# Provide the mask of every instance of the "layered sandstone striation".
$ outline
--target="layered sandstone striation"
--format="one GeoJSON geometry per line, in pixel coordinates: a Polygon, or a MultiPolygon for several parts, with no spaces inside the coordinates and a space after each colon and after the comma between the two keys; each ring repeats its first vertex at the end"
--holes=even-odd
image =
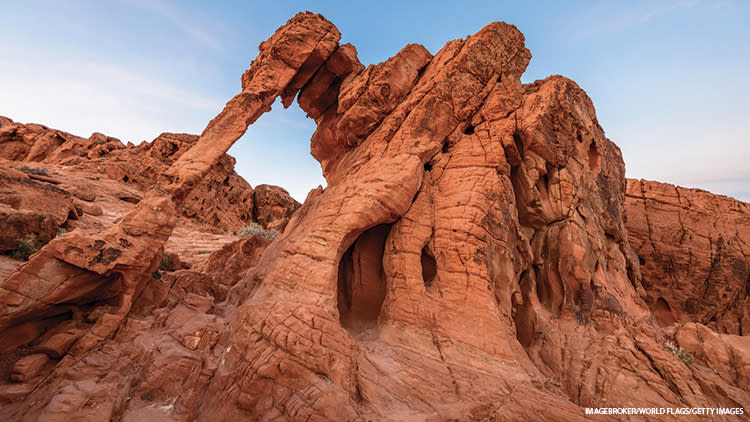
{"type": "MultiPolygon", "coordinates": [[[[466,39],[452,41],[434,55],[419,45],[408,45],[388,61],[366,67],[359,63],[354,46],[339,44],[340,32],[321,15],[297,14],[259,47],[261,51],[242,78],[242,92],[233,98],[193,144],[161,173],[136,207],[99,236],[69,234],[51,242],[0,284],[0,332],[20,331],[28,321],[47,321],[23,343],[6,351],[8,382],[0,387],[0,415],[21,420],[229,420],[328,421],[585,420],[584,407],[732,407],[750,411],[750,347],[742,316],[711,318],[745,308],[747,205],[707,196],[702,204],[733,216],[708,236],[711,253],[707,268],[702,244],[695,242],[695,263],[709,272],[705,282],[664,273],[668,259],[682,260],[683,249],[669,249],[670,222],[658,212],[678,214],[680,227],[702,243],[704,213],[696,201],[660,200],[659,189],[628,186],[621,151],[605,137],[589,97],[573,82],[559,75],[525,85],[519,80],[531,57],[521,33],[511,25],[494,22],[466,39]],[[279,96],[286,107],[295,99],[318,126],[311,139],[311,152],[320,163],[329,186],[312,191],[275,242],[255,237],[228,244],[196,267],[153,278],[162,249],[175,227],[178,211],[205,182],[231,145],[279,96]],[[692,354],[690,364],[667,347],[672,343],[692,354]],[[694,298],[696,307],[672,312],[694,298]],[[666,318],[659,301],[667,302],[672,319],[666,318]],[[61,312],[63,304],[74,304],[69,314],[61,312]]],[[[282,207],[267,218],[286,215],[282,207]]],[[[268,191],[262,199],[280,202],[268,191]]]]}

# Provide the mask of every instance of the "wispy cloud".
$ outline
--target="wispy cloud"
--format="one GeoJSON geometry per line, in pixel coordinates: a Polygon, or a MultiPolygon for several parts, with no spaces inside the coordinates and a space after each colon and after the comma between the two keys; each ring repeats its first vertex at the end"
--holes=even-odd
{"type": "Polygon", "coordinates": [[[677,0],[675,1],[670,1],[650,2],[637,6],[628,13],[619,17],[614,20],[615,28],[623,29],[632,26],[645,23],[657,16],[663,15],[679,9],[692,8],[698,4],[701,0],[677,0]]]}
{"type": "Polygon", "coordinates": [[[667,15],[680,10],[693,8],[699,4],[702,0],[665,0],[661,1],[635,1],[631,3],[607,2],[598,3],[598,7],[591,8],[587,13],[577,17],[570,24],[571,31],[580,39],[597,36],[606,33],[614,33],[624,31],[636,26],[644,24],[655,18],[667,15]],[[627,5],[625,9],[616,6],[621,5],[627,5]]]}
{"type": "Polygon", "coordinates": [[[102,84],[106,81],[116,81],[119,86],[125,89],[133,96],[138,96],[177,104],[198,110],[213,111],[221,110],[224,104],[222,101],[197,94],[180,87],[148,76],[124,67],[108,63],[94,62],[85,62],[75,64],[77,71],[83,71],[86,75],[86,80],[102,84]]]}
{"type": "Polygon", "coordinates": [[[0,59],[0,113],[19,121],[43,123],[78,135],[87,136],[95,130],[126,140],[137,141],[152,139],[163,131],[173,131],[200,132],[204,126],[223,105],[223,100],[205,96],[160,77],[140,72],[137,65],[125,66],[88,59],[59,58],[47,56],[29,56],[10,47],[5,56],[8,60],[0,59]],[[51,61],[56,64],[51,67],[46,64],[51,61]]]}
{"type": "Polygon", "coordinates": [[[202,27],[200,22],[190,18],[175,5],[168,0],[121,0],[125,3],[151,13],[161,18],[187,36],[212,49],[220,53],[225,53],[226,51],[221,42],[213,35],[202,27]]]}

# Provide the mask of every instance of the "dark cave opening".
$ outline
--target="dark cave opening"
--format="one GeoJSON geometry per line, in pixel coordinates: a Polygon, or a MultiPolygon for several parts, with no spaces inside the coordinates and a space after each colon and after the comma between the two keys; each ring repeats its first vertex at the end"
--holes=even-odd
{"type": "Polygon", "coordinates": [[[529,295],[532,289],[534,282],[534,270],[523,270],[519,277],[519,291],[516,291],[511,297],[512,311],[512,315],[515,325],[517,341],[525,348],[528,348],[534,341],[536,334],[536,315],[529,301],[529,295]]]}
{"type": "Polygon", "coordinates": [[[435,279],[437,272],[437,266],[436,261],[431,251],[430,251],[426,245],[422,250],[420,259],[422,272],[422,276],[425,287],[430,287],[435,279]]]}
{"type": "Polygon", "coordinates": [[[339,264],[337,301],[341,324],[351,332],[358,333],[376,324],[386,292],[385,276],[383,270],[383,258],[385,243],[391,228],[391,224],[383,224],[374,227],[364,232],[343,255],[339,264]]]}
{"type": "Polygon", "coordinates": [[[677,321],[669,304],[663,297],[659,297],[652,308],[652,312],[657,322],[660,326],[665,327],[675,324],[677,321]]]}

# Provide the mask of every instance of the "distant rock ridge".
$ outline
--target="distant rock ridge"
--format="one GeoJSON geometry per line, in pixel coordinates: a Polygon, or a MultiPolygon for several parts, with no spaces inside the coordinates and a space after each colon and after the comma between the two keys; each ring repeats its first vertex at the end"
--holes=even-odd
{"type": "Polygon", "coordinates": [[[750,335],[750,204],[697,189],[688,189],[663,183],[641,180],[628,180],[626,203],[628,214],[627,227],[632,244],[641,260],[641,268],[645,281],[649,284],[647,301],[660,324],[668,326],[677,323],[695,322],[706,325],[716,332],[746,336],[750,335]]]}
{"type": "MultiPolygon", "coordinates": [[[[118,139],[97,133],[92,134],[89,138],[83,138],[38,124],[18,124],[3,116],[3,125],[0,129],[0,158],[32,164],[56,164],[84,171],[91,171],[134,186],[141,190],[148,189],[156,182],[156,178],[197,142],[198,135],[163,133],[151,142],[144,142],[136,146],[130,143],[124,145],[118,139]]],[[[258,221],[265,227],[278,229],[284,227],[299,204],[283,189],[275,186],[261,185],[259,194],[234,171],[235,158],[224,154],[181,206],[181,214],[216,227],[235,232],[252,222],[258,221]],[[255,198],[258,194],[258,205],[255,198]]]]}
{"type": "MultiPolygon", "coordinates": [[[[589,420],[584,408],[620,407],[657,408],[724,407],[743,411],[717,420],[750,419],[750,337],[745,336],[748,294],[747,204],[649,182],[627,181],[621,150],[605,137],[590,99],[574,82],[558,75],[526,85],[519,80],[531,57],[518,28],[495,21],[466,39],[450,41],[434,55],[412,43],[381,64],[363,67],[352,45],[339,45],[339,30],[321,15],[298,13],[258,47],[261,51],[241,79],[242,88],[190,147],[168,164],[135,207],[111,227],[98,234],[72,233],[56,238],[0,283],[0,337],[27,340],[2,352],[8,380],[0,388],[0,417],[21,420],[418,421],[589,420]],[[275,241],[255,236],[225,245],[198,268],[171,272],[157,280],[163,246],[175,228],[178,211],[207,180],[228,149],[279,96],[286,107],[294,101],[317,123],[310,151],[320,163],[329,186],[312,191],[275,241]],[[717,214],[725,219],[707,234],[703,225],[717,214]]],[[[704,420],[700,415],[684,415],[681,420],[704,420]]],[[[21,154],[21,146],[0,154],[21,154]]]]}

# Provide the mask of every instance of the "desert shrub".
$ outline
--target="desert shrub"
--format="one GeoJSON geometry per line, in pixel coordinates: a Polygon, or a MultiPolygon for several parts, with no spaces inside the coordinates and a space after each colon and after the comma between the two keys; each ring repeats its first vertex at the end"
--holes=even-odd
{"type": "Polygon", "coordinates": [[[48,175],[48,171],[46,168],[42,168],[32,167],[25,165],[22,166],[18,168],[18,169],[23,172],[36,175],[44,176],[48,175]]]}
{"type": "Polygon", "coordinates": [[[57,230],[56,237],[59,237],[68,232],[68,231],[66,228],[60,227],[57,230]]]}
{"type": "Polygon", "coordinates": [[[686,351],[681,347],[678,347],[669,341],[665,342],[665,347],[671,352],[675,354],[687,365],[691,365],[693,362],[693,358],[691,354],[686,351]]]}
{"type": "Polygon", "coordinates": [[[25,261],[29,259],[30,256],[37,252],[42,248],[43,244],[34,234],[29,234],[17,240],[17,248],[11,251],[10,255],[12,258],[25,261]]]}
{"type": "Polygon", "coordinates": [[[239,237],[246,237],[252,235],[265,238],[271,239],[275,239],[278,235],[278,230],[274,229],[265,230],[260,224],[254,222],[240,229],[238,233],[239,237]]]}
{"type": "Polygon", "coordinates": [[[169,255],[167,253],[163,252],[162,257],[162,261],[158,269],[158,270],[165,271],[169,271],[171,268],[171,259],[169,255]]]}

